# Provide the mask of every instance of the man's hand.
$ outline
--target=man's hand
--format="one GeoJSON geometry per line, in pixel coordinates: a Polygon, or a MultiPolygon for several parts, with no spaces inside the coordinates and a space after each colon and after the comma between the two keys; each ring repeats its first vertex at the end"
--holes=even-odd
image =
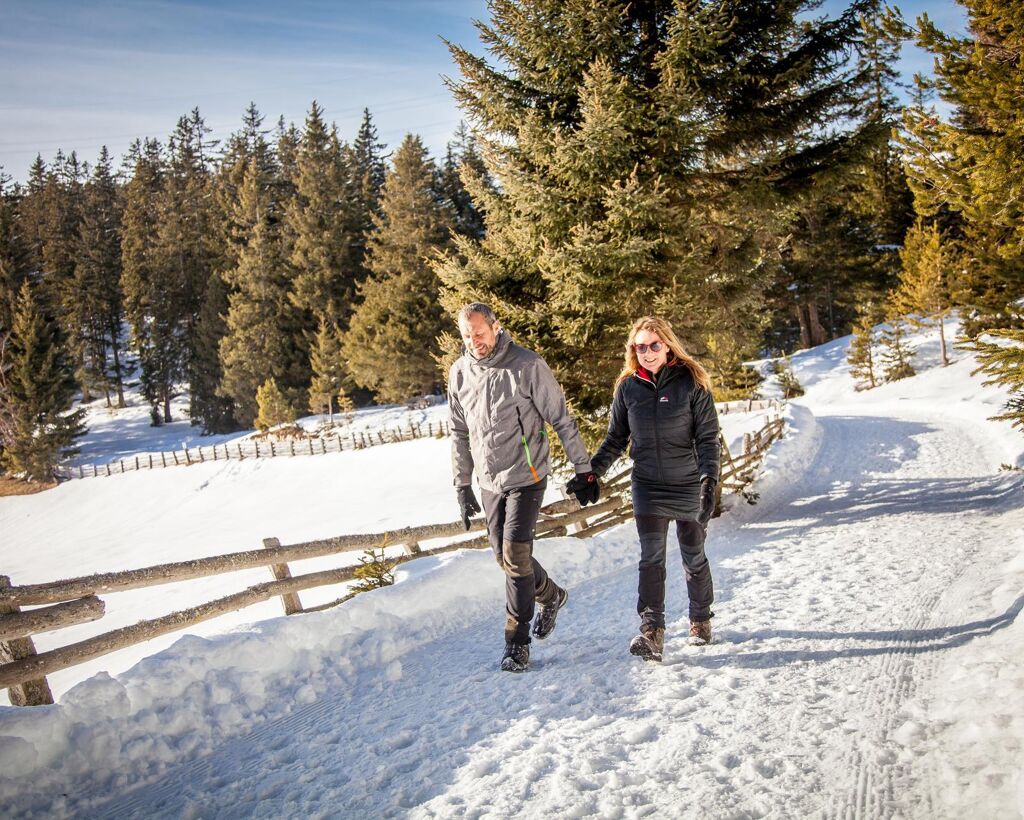
{"type": "Polygon", "coordinates": [[[708,476],[701,480],[699,495],[699,509],[696,520],[699,525],[706,531],[709,522],[714,512],[716,504],[716,482],[708,476]]]}
{"type": "Polygon", "coordinates": [[[600,495],[600,489],[598,477],[594,472],[587,472],[578,474],[566,484],[566,490],[575,495],[580,505],[585,506],[589,503],[597,503],[600,495]]]}
{"type": "Polygon", "coordinates": [[[472,516],[481,512],[481,508],[473,491],[471,486],[461,486],[457,488],[457,497],[463,522],[466,530],[470,529],[470,520],[472,516]]]}

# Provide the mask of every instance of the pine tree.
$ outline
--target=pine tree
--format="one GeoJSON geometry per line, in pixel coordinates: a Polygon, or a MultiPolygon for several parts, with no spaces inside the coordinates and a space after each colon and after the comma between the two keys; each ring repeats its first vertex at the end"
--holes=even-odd
{"type": "Polygon", "coordinates": [[[899,286],[890,296],[891,308],[899,315],[907,315],[907,321],[914,327],[936,326],[938,330],[942,362],[944,366],[949,364],[945,337],[944,322],[950,311],[950,303],[945,282],[952,265],[945,248],[937,225],[925,226],[919,221],[908,233],[901,253],[902,265],[899,286]]]}
{"type": "Polygon", "coordinates": [[[33,271],[43,271],[42,254],[45,229],[45,206],[48,169],[40,154],[37,156],[30,168],[25,193],[18,206],[18,224],[29,254],[29,269],[33,271]]]}
{"type": "MultiPolygon", "coordinates": [[[[220,162],[215,186],[218,209],[218,220],[221,230],[227,266],[236,266],[241,250],[248,240],[252,225],[236,222],[238,211],[237,206],[245,176],[251,163],[255,163],[262,178],[270,188],[280,175],[274,147],[268,139],[269,130],[263,128],[264,117],[252,102],[244,114],[242,128],[228,139],[220,162]]],[[[283,202],[275,202],[277,213],[283,213],[283,202]]],[[[278,192],[274,190],[270,198],[276,201],[278,192]]]]}
{"type": "Polygon", "coordinates": [[[122,361],[122,328],[124,316],[121,286],[121,216],[118,189],[112,172],[110,155],[104,146],[83,195],[83,211],[78,230],[78,241],[73,278],[65,290],[65,312],[79,332],[86,377],[91,385],[105,392],[107,407],[111,406],[110,389],[116,391],[118,407],[125,407],[122,361]]]}
{"type": "Polygon", "coordinates": [[[58,317],[71,356],[76,364],[75,373],[84,403],[92,400],[91,385],[86,358],[88,329],[82,326],[72,309],[75,303],[74,279],[79,239],[79,228],[83,213],[83,186],[87,169],[78,159],[75,151],[68,155],[58,151],[46,175],[43,185],[40,214],[42,221],[39,231],[40,241],[41,287],[36,297],[45,313],[58,317]]]}
{"type": "Polygon", "coordinates": [[[470,195],[462,176],[473,179],[478,187],[493,188],[487,170],[474,139],[467,129],[464,122],[460,122],[453,139],[447,145],[445,158],[441,168],[439,189],[454,215],[454,232],[474,240],[481,240],[485,233],[483,214],[470,195]]]}
{"type": "Polygon", "coordinates": [[[796,377],[791,368],[787,358],[775,359],[772,364],[772,372],[776,377],[781,390],[783,399],[787,400],[804,395],[804,389],[796,377]]]}
{"type": "Polygon", "coordinates": [[[65,354],[59,329],[54,321],[43,317],[28,281],[23,281],[18,295],[6,359],[6,370],[0,369],[0,415],[7,421],[2,456],[3,468],[12,473],[21,473],[34,480],[47,481],[54,478],[54,469],[62,455],[70,452],[75,439],[84,433],[81,410],[70,412],[75,389],[70,363],[65,354]]]}
{"type": "Polygon", "coordinates": [[[223,381],[223,371],[220,358],[220,345],[227,332],[226,317],[229,311],[228,289],[221,273],[213,272],[206,286],[204,300],[196,328],[195,351],[195,365],[190,387],[193,397],[193,413],[190,422],[202,426],[205,433],[228,433],[241,428],[234,416],[234,402],[218,392],[223,381]]]}
{"type": "Polygon", "coordinates": [[[326,319],[322,319],[311,348],[310,357],[313,376],[309,391],[309,407],[312,412],[328,415],[333,425],[337,397],[342,394],[346,379],[346,368],[341,351],[341,341],[338,329],[328,323],[326,319]]]}
{"type": "MultiPolygon", "coordinates": [[[[173,333],[170,342],[179,349],[180,371],[174,375],[178,380],[198,383],[196,351],[197,327],[207,284],[213,272],[223,267],[222,249],[216,241],[217,212],[214,203],[214,187],[211,152],[217,143],[206,140],[209,129],[196,108],[189,115],[179,118],[175,131],[168,140],[167,162],[161,201],[162,218],[157,230],[157,247],[160,271],[159,283],[166,293],[173,333]]],[[[196,416],[196,394],[190,391],[190,416],[196,416]]],[[[164,404],[165,420],[169,421],[169,404],[164,404]]],[[[209,397],[200,397],[201,403],[209,397]]]]}
{"type": "Polygon", "coordinates": [[[883,376],[886,381],[891,382],[914,376],[916,372],[910,362],[913,353],[906,344],[903,320],[897,316],[891,316],[887,327],[882,331],[880,339],[882,350],[880,357],[883,376]]]}
{"type": "Polygon", "coordinates": [[[296,157],[296,195],[289,203],[286,220],[291,246],[290,262],[293,270],[292,302],[307,316],[302,325],[310,337],[314,334],[321,318],[344,327],[352,310],[356,286],[356,271],[352,268],[350,251],[352,211],[349,168],[335,129],[328,129],[322,118],[322,108],[314,102],[307,117],[296,157]]]}
{"type": "Polygon", "coordinates": [[[277,385],[274,379],[270,378],[258,388],[256,396],[258,411],[255,420],[255,425],[260,431],[265,432],[273,427],[295,421],[297,413],[277,385]]]}
{"type": "Polygon", "coordinates": [[[363,300],[353,316],[344,341],[344,357],[348,362],[352,379],[357,385],[374,390],[380,400],[388,402],[402,401],[414,395],[434,392],[444,382],[435,359],[440,353],[436,339],[448,322],[438,301],[439,281],[430,263],[434,256],[448,247],[452,219],[435,186],[435,166],[418,136],[408,135],[394,154],[394,165],[385,182],[377,228],[370,241],[367,261],[372,275],[360,289],[363,300]]]}
{"type": "Polygon", "coordinates": [[[919,105],[907,111],[903,141],[917,213],[927,219],[953,213],[960,219],[961,262],[949,286],[966,306],[961,312],[965,333],[973,337],[986,328],[1005,327],[1021,322],[1018,300],[1024,289],[1024,146],[1020,139],[1020,101],[1024,86],[1020,57],[1024,51],[1024,28],[1017,0],[959,0],[967,14],[967,37],[943,34],[925,14],[917,20],[917,43],[935,55],[935,78],[919,82],[926,90],[933,90],[954,110],[948,121],[940,118],[934,109],[919,105]]]}
{"type": "Polygon", "coordinates": [[[644,312],[664,315],[698,357],[708,355],[707,339],[719,335],[744,336],[743,346],[757,343],[763,328],[763,294],[776,266],[775,250],[786,227],[779,209],[822,171],[860,149],[860,133],[821,128],[823,121],[840,122],[855,90],[853,73],[842,70],[845,52],[858,33],[859,2],[836,21],[797,19],[808,3],[773,4],[744,0],[718,5],[649,0],[642,2],[557,3],[547,0],[492,2],[490,24],[478,24],[494,63],[457,46],[450,47],[463,78],[452,86],[458,102],[479,131],[481,155],[494,180],[491,191],[468,180],[469,193],[484,211],[487,233],[483,241],[458,240],[456,250],[439,269],[445,306],[451,311],[474,297],[490,303],[512,334],[547,358],[577,408],[588,416],[607,406],[614,377],[621,364],[621,342],[632,320],[644,312]]]}
{"type": "Polygon", "coordinates": [[[873,315],[868,313],[863,315],[854,329],[853,335],[847,356],[851,374],[855,380],[859,380],[858,389],[872,389],[878,385],[878,364],[876,360],[873,315]]]}
{"type": "Polygon", "coordinates": [[[132,330],[132,343],[139,356],[143,392],[149,402],[163,413],[163,421],[171,421],[170,404],[177,381],[186,370],[187,363],[180,309],[180,289],[169,275],[168,257],[161,246],[161,228],[164,218],[166,169],[160,143],[153,139],[134,145],[129,155],[131,178],[125,186],[122,225],[122,285],[126,314],[132,330]]]}
{"type": "Polygon", "coordinates": [[[1008,387],[1011,394],[1005,406],[1006,413],[993,417],[994,420],[1007,420],[1024,433],[1024,330],[1016,329],[991,330],[991,336],[1000,341],[993,341],[983,338],[976,338],[963,345],[967,349],[973,351],[981,365],[971,373],[984,372],[988,377],[983,383],[987,385],[995,384],[1008,387]]]}
{"type": "Polygon", "coordinates": [[[18,206],[22,200],[17,191],[9,187],[10,178],[0,172],[0,332],[10,329],[13,323],[14,307],[22,282],[27,279],[32,269],[30,250],[22,231],[22,224],[18,217],[18,206]]]}
{"type": "Polygon", "coordinates": [[[363,117],[357,135],[351,147],[348,165],[350,169],[352,198],[348,230],[350,234],[348,264],[354,271],[356,284],[360,283],[367,277],[366,258],[367,242],[374,228],[374,219],[380,215],[380,198],[386,175],[386,145],[380,141],[369,110],[364,108],[363,117]]]}
{"type": "Polygon", "coordinates": [[[248,225],[248,240],[241,251],[237,267],[225,271],[224,278],[230,288],[225,332],[219,344],[219,355],[222,377],[218,394],[233,401],[233,415],[241,425],[250,426],[258,413],[257,390],[269,378],[273,378],[296,405],[305,400],[304,389],[309,380],[304,341],[294,308],[288,300],[289,269],[284,256],[280,228],[271,199],[272,181],[254,160],[245,177],[237,206],[235,220],[240,225],[248,225]]]}

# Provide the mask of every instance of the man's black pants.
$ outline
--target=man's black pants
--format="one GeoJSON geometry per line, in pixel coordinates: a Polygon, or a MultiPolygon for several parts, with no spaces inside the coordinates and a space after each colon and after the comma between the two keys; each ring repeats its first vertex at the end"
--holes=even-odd
{"type": "Polygon", "coordinates": [[[506,574],[506,612],[505,641],[519,644],[530,644],[530,627],[536,604],[546,605],[554,600],[560,589],[549,579],[545,570],[533,556],[533,544],[538,516],[546,484],[545,480],[538,484],[496,493],[481,489],[483,507],[486,516],[489,540],[498,563],[506,574]]]}

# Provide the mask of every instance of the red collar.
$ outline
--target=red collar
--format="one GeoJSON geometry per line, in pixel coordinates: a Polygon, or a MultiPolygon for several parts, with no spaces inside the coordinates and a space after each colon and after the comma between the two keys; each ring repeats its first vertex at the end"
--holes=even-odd
{"type": "Polygon", "coordinates": [[[656,385],[654,374],[653,374],[642,366],[638,365],[635,376],[642,381],[645,381],[652,385],[656,385]]]}

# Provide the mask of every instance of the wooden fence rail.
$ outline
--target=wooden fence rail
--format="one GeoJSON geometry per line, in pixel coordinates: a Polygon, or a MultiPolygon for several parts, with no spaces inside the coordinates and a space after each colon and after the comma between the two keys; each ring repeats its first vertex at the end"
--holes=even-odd
{"type": "MultiPolygon", "coordinates": [[[[449,433],[448,421],[441,420],[424,424],[412,423],[406,428],[390,428],[373,431],[354,431],[324,436],[294,439],[254,439],[155,453],[143,453],[99,464],[84,464],[71,467],[57,467],[58,477],[64,480],[110,476],[147,469],[157,469],[219,461],[316,455],[349,451],[428,437],[446,437],[449,433]]],[[[782,405],[777,399],[765,400],[751,400],[717,403],[718,414],[723,415],[761,411],[779,412],[782,405]]]]}
{"type": "MultiPolygon", "coordinates": [[[[297,592],[316,587],[353,581],[360,564],[294,576],[287,565],[290,561],[404,545],[406,553],[386,558],[392,567],[417,558],[488,545],[486,535],[465,539],[466,534],[485,530],[485,521],[478,517],[467,532],[461,520],[377,533],[348,535],[284,546],[275,538],[265,539],[262,548],[132,570],[98,574],[38,584],[14,585],[0,575],[0,688],[8,687],[14,705],[35,705],[53,702],[45,676],[101,656],[279,596],[288,615],[303,611],[297,592]],[[275,578],[205,604],[127,626],[38,654],[29,635],[101,618],[105,603],[95,596],[257,568],[268,567],[275,578]],[[448,540],[443,544],[423,549],[422,541],[448,540]],[[37,606],[35,610],[21,611],[22,606],[37,606]]],[[[571,535],[588,538],[631,518],[630,468],[601,483],[606,497],[595,505],[580,508],[575,499],[560,500],[541,508],[536,538],[571,535]]],[[[740,489],[753,478],[755,467],[773,441],[782,434],[783,420],[777,417],[743,443],[745,452],[734,458],[724,445],[721,488],[740,489]]]]}

